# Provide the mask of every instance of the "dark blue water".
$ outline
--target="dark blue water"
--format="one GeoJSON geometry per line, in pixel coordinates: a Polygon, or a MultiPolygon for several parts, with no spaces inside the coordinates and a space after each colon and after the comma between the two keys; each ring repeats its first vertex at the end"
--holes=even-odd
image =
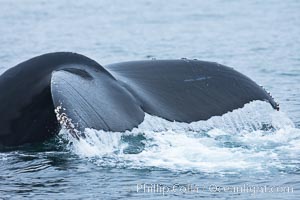
{"type": "Polygon", "coordinates": [[[31,145],[12,149],[5,149],[0,152],[0,199],[19,199],[23,197],[34,199],[165,199],[197,199],[201,198],[240,199],[300,199],[300,58],[300,2],[296,0],[236,1],[232,0],[188,1],[67,1],[0,0],[0,73],[20,62],[40,54],[57,51],[69,51],[81,53],[96,60],[101,64],[128,60],[190,58],[214,61],[230,66],[245,74],[269,90],[280,104],[281,112],[273,111],[267,103],[254,102],[239,110],[205,121],[196,122],[191,124],[168,122],[160,118],[148,116],[142,124],[131,132],[121,133],[110,133],[93,130],[85,130],[89,138],[79,141],[73,140],[63,129],[59,136],[42,144],[31,145]]]}

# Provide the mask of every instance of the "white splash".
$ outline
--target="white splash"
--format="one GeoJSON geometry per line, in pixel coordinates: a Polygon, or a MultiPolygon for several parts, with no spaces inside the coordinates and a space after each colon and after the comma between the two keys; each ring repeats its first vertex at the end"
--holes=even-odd
{"type": "Polygon", "coordinates": [[[293,123],[284,113],[273,110],[267,102],[258,101],[245,105],[245,107],[226,114],[222,116],[214,117],[206,121],[201,121],[190,123],[171,122],[164,119],[146,114],[144,122],[139,127],[125,133],[97,131],[90,129],[85,130],[86,139],[77,140],[62,130],[60,136],[65,137],[71,142],[70,150],[81,157],[87,158],[98,165],[103,166],[108,166],[132,168],[162,168],[177,171],[196,171],[211,172],[238,171],[242,170],[267,171],[274,169],[284,169],[287,167],[293,168],[293,164],[286,164],[288,160],[298,157],[300,150],[300,130],[296,128],[293,123]],[[139,149],[139,151],[132,153],[127,149],[139,149]],[[135,140],[139,142],[131,144],[130,140],[135,140]]]}

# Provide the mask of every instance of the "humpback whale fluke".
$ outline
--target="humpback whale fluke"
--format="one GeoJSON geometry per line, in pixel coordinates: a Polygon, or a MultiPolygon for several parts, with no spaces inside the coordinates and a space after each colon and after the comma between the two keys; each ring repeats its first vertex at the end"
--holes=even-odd
{"type": "Polygon", "coordinates": [[[171,121],[190,122],[208,119],[213,116],[219,116],[235,109],[243,107],[247,103],[254,100],[268,101],[274,109],[278,109],[278,105],[265,90],[247,77],[231,68],[221,65],[217,63],[186,59],[176,60],[155,60],[126,62],[111,64],[103,67],[95,61],[80,54],[65,52],[56,52],[42,55],[23,62],[14,67],[9,69],[0,76],[0,144],[10,146],[43,141],[59,132],[62,123],[75,137],[79,137],[74,130],[84,130],[84,128],[91,128],[108,131],[126,131],[138,126],[144,119],[145,112],[171,121]],[[62,109],[56,109],[57,113],[53,111],[58,107],[62,109]]]}

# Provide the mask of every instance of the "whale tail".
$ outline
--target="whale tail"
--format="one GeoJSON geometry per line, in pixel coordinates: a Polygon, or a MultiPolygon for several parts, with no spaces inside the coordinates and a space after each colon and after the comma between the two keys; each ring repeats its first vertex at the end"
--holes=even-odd
{"type": "Polygon", "coordinates": [[[138,126],[144,119],[145,112],[171,121],[190,122],[209,119],[210,117],[222,115],[235,109],[243,107],[247,103],[256,100],[268,101],[274,109],[278,109],[278,105],[265,90],[247,77],[231,68],[216,63],[194,60],[157,60],[126,62],[113,64],[103,67],[94,61],[82,55],[64,52],[59,52],[43,55],[26,61],[10,69],[0,76],[0,98],[1,102],[0,109],[0,144],[7,145],[16,145],[42,141],[58,132],[60,128],[59,123],[70,131],[73,136],[78,138],[84,136],[79,134],[86,128],[91,128],[108,131],[126,131],[138,126]]]}

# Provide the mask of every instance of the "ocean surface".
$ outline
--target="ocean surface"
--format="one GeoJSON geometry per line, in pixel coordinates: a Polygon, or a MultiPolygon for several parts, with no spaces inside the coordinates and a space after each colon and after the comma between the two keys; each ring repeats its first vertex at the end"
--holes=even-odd
{"type": "Polygon", "coordinates": [[[63,129],[58,136],[42,144],[29,145],[15,148],[0,149],[0,199],[190,199],[300,199],[300,24],[300,0],[273,0],[257,1],[219,0],[203,1],[189,0],[163,1],[159,0],[139,1],[128,0],[108,1],[92,0],[88,1],[54,0],[0,0],[0,74],[10,67],[35,56],[45,53],[59,51],[70,51],[83,54],[97,61],[102,65],[121,61],[151,59],[175,59],[186,58],[213,61],[233,67],[266,88],[280,104],[280,112],[274,111],[267,103],[256,101],[225,115],[189,124],[184,123],[170,122],[158,117],[147,115],[144,121],[139,127],[125,133],[113,133],[86,129],[87,138],[79,141],[73,140],[63,129]]]}

